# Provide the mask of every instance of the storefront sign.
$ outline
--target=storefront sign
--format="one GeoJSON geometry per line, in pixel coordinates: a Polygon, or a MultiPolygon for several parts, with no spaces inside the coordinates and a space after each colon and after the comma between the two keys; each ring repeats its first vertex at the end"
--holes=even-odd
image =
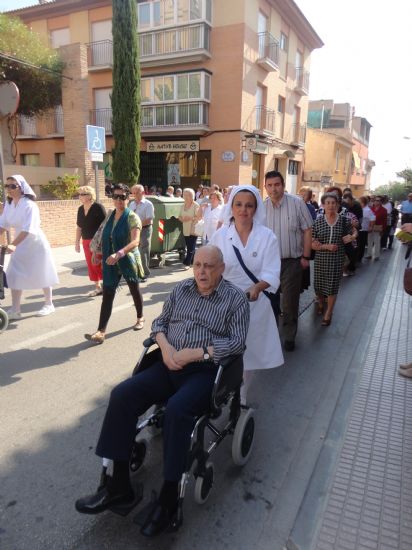
{"type": "Polygon", "coordinates": [[[257,138],[246,138],[246,148],[250,150],[252,150],[256,148],[257,142],[257,138]]]}
{"type": "Polygon", "coordinates": [[[257,141],[256,146],[253,150],[252,148],[252,152],[260,154],[268,154],[269,152],[269,148],[268,144],[260,141],[257,141]]]}
{"type": "Polygon", "coordinates": [[[224,151],[222,154],[222,160],[225,162],[230,162],[234,161],[235,157],[235,153],[232,151],[224,151]]]}
{"type": "Polygon", "coordinates": [[[151,153],[160,152],[192,152],[199,151],[199,141],[193,140],[191,141],[177,141],[147,142],[147,152],[151,153]]]}

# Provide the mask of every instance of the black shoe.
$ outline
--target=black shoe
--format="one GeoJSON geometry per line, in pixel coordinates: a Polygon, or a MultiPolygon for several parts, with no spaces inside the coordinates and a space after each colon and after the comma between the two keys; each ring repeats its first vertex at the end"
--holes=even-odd
{"type": "Polygon", "coordinates": [[[284,343],[284,350],[287,351],[294,351],[295,347],[295,342],[293,341],[289,341],[285,340],[284,343]]]}
{"type": "Polygon", "coordinates": [[[139,282],[142,283],[143,283],[147,282],[147,278],[145,277],[141,278],[139,278],[139,282]]]}
{"type": "Polygon", "coordinates": [[[140,531],[143,536],[149,537],[153,537],[160,534],[165,531],[171,526],[172,522],[175,512],[171,513],[167,507],[162,505],[157,501],[152,510],[149,514],[144,523],[140,531]]]}
{"type": "Polygon", "coordinates": [[[125,493],[110,493],[106,485],[93,494],[79,499],[75,502],[75,508],[79,513],[88,514],[98,514],[108,509],[112,506],[122,505],[124,504],[133,503],[134,499],[134,493],[131,489],[125,493]]]}

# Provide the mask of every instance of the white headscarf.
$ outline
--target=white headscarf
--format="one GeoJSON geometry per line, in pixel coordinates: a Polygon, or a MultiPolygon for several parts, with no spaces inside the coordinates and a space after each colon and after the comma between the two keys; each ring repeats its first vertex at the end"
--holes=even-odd
{"type": "Polygon", "coordinates": [[[235,196],[240,192],[245,191],[251,192],[255,196],[257,204],[257,208],[254,215],[253,221],[258,224],[264,225],[266,220],[265,208],[259,192],[257,188],[251,185],[240,185],[236,186],[233,186],[228,202],[225,206],[224,213],[224,225],[230,225],[230,221],[233,215],[232,212],[232,207],[235,196]]]}
{"type": "Polygon", "coordinates": [[[23,195],[27,195],[33,198],[34,199],[36,199],[36,195],[31,187],[22,175],[13,175],[8,177],[15,179],[18,184],[20,188],[23,195]]]}

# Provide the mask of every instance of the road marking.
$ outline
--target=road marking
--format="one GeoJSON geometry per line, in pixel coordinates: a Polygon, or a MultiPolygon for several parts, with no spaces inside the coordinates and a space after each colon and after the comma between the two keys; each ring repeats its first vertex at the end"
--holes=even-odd
{"type": "Polygon", "coordinates": [[[28,348],[33,345],[43,342],[52,338],[58,336],[82,325],[82,323],[72,323],[60,328],[38,336],[33,338],[27,339],[18,343],[19,344],[10,345],[10,348],[13,352],[21,349],[28,348]]]}

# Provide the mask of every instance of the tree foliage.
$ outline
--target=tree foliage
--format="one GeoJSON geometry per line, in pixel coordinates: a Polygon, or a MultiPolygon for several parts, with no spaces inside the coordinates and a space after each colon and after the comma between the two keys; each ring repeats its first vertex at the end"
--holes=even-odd
{"type": "Polygon", "coordinates": [[[38,34],[32,31],[18,19],[0,13],[0,80],[10,80],[16,83],[20,92],[20,101],[18,113],[26,115],[31,115],[42,112],[61,104],[61,76],[56,73],[61,73],[63,69],[63,64],[59,57],[57,52],[45,46],[38,34]],[[27,66],[4,58],[2,53],[40,67],[39,69],[27,66]],[[56,72],[52,73],[40,69],[49,69],[56,72]]]}
{"type": "MultiPolygon", "coordinates": [[[[412,192],[412,180],[406,183],[400,182],[392,182],[388,185],[379,186],[379,187],[373,190],[373,193],[377,195],[388,195],[393,201],[397,202],[405,200],[407,197],[408,193],[412,192]]],[[[400,173],[396,174],[399,176],[400,173]]]]}
{"type": "Polygon", "coordinates": [[[412,170],[411,168],[407,168],[401,171],[396,174],[397,176],[404,179],[406,184],[412,184],[412,170]]]}
{"type": "Polygon", "coordinates": [[[112,129],[115,146],[113,150],[113,160],[112,169],[114,181],[133,184],[137,182],[139,175],[140,129],[140,70],[138,49],[136,0],[113,0],[113,16],[112,20],[113,46],[113,85],[111,101],[112,105],[112,129]]]}

